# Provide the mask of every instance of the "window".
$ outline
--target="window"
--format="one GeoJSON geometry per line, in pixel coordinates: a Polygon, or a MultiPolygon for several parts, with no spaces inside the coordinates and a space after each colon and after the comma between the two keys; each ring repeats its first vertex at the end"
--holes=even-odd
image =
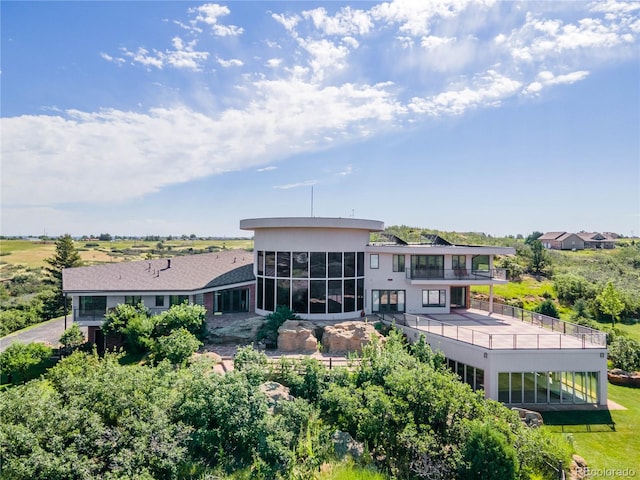
{"type": "Polygon", "coordinates": [[[489,272],[489,255],[476,255],[472,257],[472,272],[489,272]]]}
{"type": "Polygon", "coordinates": [[[183,304],[183,303],[188,301],[188,296],[186,295],[170,295],[170,306],[178,305],[183,304]]]}
{"type": "Polygon", "coordinates": [[[292,276],[296,278],[309,278],[309,256],[307,252],[293,252],[293,261],[292,276]]]}
{"type": "Polygon", "coordinates": [[[355,277],[355,252],[344,252],[344,277],[355,277]]]}
{"type": "Polygon", "coordinates": [[[341,278],[343,273],[342,266],[342,252],[328,252],[328,262],[329,266],[328,269],[329,275],[328,273],[329,278],[341,278]]]}
{"type": "Polygon", "coordinates": [[[466,256],[464,255],[453,255],[452,258],[452,268],[455,270],[461,270],[466,269],[466,256]]]}
{"type": "Polygon", "coordinates": [[[356,304],[355,299],[356,293],[355,288],[356,284],[355,283],[355,279],[344,280],[344,311],[346,312],[355,311],[356,304]]]}
{"type": "Polygon", "coordinates": [[[326,313],[326,280],[311,280],[310,285],[310,313],[317,313],[322,314],[326,313]]]}
{"type": "Polygon", "coordinates": [[[80,316],[89,315],[102,314],[106,313],[106,306],[107,304],[105,296],[84,296],[80,298],[80,316]]]}
{"type": "Polygon", "coordinates": [[[277,276],[282,278],[283,277],[290,277],[291,266],[290,265],[290,252],[277,252],[277,276]]]}
{"type": "Polygon", "coordinates": [[[264,252],[262,251],[258,251],[257,258],[257,271],[258,275],[264,275],[264,252]]]}
{"type": "Polygon", "coordinates": [[[326,252],[310,252],[310,270],[311,278],[326,278],[327,270],[326,252]]]}
{"type": "Polygon", "coordinates": [[[309,284],[309,280],[293,280],[291,288],[291,307],[294,312],[304,314],[308,313],[309,284]]]}
{"type": "Polygon", "coordinates": [[[446,290],[442,289],[440,290],[423,290],[422,293],[423,307],[429,307],[436,306],[441,307],[446,306],[446,290]]]}
{"type": "Polygon", "coordinates": [[[281,305],[288,306],[290,305],[290,279],[277,279],[277,305],[281,305]]]}
{"type": "Polygon", "coordinates": [[[405,270],[405,255],[401,254],[403,255],[393,255],[393,272],[404,272],[405,270]]]}
{"type": "Polygon", "coordinates": [[[141,303],[142,303],[142,297],[140,296],[125,296],[125,304],[135,306],[141,303]]]}
{"type": "Polygon", "coordinates": [[[373,312],[404,312],[405,308],[405,290],[372,290],[372,306],[373,312]]]}
{"type": "Polygon", "coordinates": [[[156,295],[155,300],[155,306],[158,307],[164,307],[165,303],[165,297],[162,295],[156,295]]]}
{"type": "Polygon", "coordinates": [[[444,278],[444,255],[414,255],[411,257],[412,267],[412,278],[417,278],[430,279],[434,278],[439,279],[444,278]]]}
{"type": "Polygon", "coordinates": [[[327,298],[328,308],[328,313],[342,313],[342,280],[328,280],[328,294],[327,298]]]}
{"type": "Polygon", "coordinates": [[[265,252],[265,265],[264,274],[267,276],[271,276],[271,277],[275,276],[275,269],[276,257],[275,252],[265,252]]]}
{"type": "Polygon", "coordinates": [[[370,257],[370,268],[373,269],[378,269],[379,267],[379,255],[377,254],[371,254],[370,257]]]}

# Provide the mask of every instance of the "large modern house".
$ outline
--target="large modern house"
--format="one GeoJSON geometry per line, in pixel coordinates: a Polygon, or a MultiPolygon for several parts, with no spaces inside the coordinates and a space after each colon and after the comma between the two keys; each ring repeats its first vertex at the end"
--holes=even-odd
{"type": "Polygon", "coordinates": [[[63,290],[72,300],[74,321],[89,328],[90,341],[100,340],[99,328],[105,313],[119,303],[143,303],[155,312],[185,301],[204,305],[210,314],[245,311],[265,316],[284,304],[305,319],[333,321],[376,316],[403,329],[412,342],[423,334],[430,345],[444,354],[450,367],[475,389],[484,390],[486,396],[511,405],[559,406],[606,405],[607,391],[606,336],[600,332],[515,308],[493,303],[493,286],[507,282],[505,271],[494,266],[495,256],[515,254],[513,248],[488,246],[454,245],[437,236],[424,237],[420,243],[408,243],[394,236],[384,234],[384,225],[380,221],[349,218],[285,217],[240,220],[240,228],[254,233],[254,252],[229,251],[164,259],[73,268],[63,271],[63,290]],[[470,288],[475,285],[487,285],[489,293],[487,301],[470,300],[470,288]]]}

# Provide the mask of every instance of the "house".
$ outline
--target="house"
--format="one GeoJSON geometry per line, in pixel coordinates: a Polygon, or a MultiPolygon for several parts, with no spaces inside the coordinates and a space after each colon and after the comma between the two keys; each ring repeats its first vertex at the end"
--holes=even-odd
{"type": "Polygon", "coordinates": [[[239,250],[231,250],[220,252],[141,261],[115,263],[65,269],[62,273],[63,293],[72,299],[73,320],[81,327],[88,327],[88,340],[99,344],[102,337],[99,331],[106,313],[118,304],[136,305],[142,302],[153,313],[158,313],[178,304],[185,302],[204,305],[209,313],[252,311],[255,285],[253,270],[253,257],[250,252],[239,250]]]}
{"type": "Polygon", "coordinates": [[[240,220],[240,228],[254,233],[253,253],[237,251],[71,269],[63,271],[63,291],[73,299],[74,320],[93,329],[95,339],[105,311],[119,303],[144,303],[150,308],[164,309],[183,300],[203,304],[210,313],[229,311],[250,311],[263,316],[274,312],[279,305],[285,305],[307,320],[327,322],[366,317],[396,324],[412,342],[423,336],[434,349],[443,353],[450,368],[474,389],[484,391],[485,396],[511,405],[555,408],[582,405],[605,406],[607,397],[607,360],[606,335],[601,332],[509,306],[494,303],[493,286],[507,283],[505,270],[495,266],[495,256],[515,254],[511,247],[454,245],[436,236],[425,237],[418,243],[410,243],[392,235],[376,235],[381,241],[371,241],[371,234],[384,231],[381,221],[350,218],[281,217],[240,220]],[[488,301],[471,300],[470,289],[476,285],[488,286],[488,301]]]}
{"type": "Polygon", "coordinates": [[[596,232],[578,232],[577,235],[581,238],[584,243],[584,249],[613,249],[615,246],[615,238],[618,237],[614,234],[609,234],[605,233],[603,234],[596,232]]]}
{"type": "Polygon", "coordinates": [[[543,244],[543,246],[548,249],[569,250],[582,250],[585,248],[584,241],[581,237],[575,234],[566,232],[547,232],[537,239],[543,244]]]}
{"type": "Polygon", "coordinates": [[[569,250],[598,249],[600,248],[609,249],[614,248],[617,235],[609,233],[585,232],[581,231],[576,234],[565,232],[547,232],[538,238],[546,249],[569,250]]]}

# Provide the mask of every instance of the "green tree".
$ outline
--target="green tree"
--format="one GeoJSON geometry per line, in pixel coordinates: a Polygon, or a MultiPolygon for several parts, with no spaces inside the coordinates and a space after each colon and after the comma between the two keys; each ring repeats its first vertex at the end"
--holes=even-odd
{"type": "Polygon", "coordinates": [[[559,318],[559,313],[557,308],[555,304],[552,299],[546,299],[535,308],[536,312],[547,316],[555,318],[559,318]]]}
{"type": "Polygon", "coordinates": [[[190,304],[186,301],[179,305],[175,305],[155,317],[156,327],[153,335],[157,337],[169,334],[172,331],[179,328],[184,328],[197,337],[202,339],[206,333],[206,326],[205,322],[206,316],[206,309],[203,305],[190,304]]]}
{"type": "Polygon", "coordinates": [[[164,336],[157,338],[153,344],[152,351],[156,362],[166,359],[174,365],[184,365],[192,355],[202,344],[194,335],[184,328],[180,328],[164,336]]]}
{"type": "Polygon", "coordinates": [[[534,231],[526,237],[524,242],[526,245],[530,245],[540,237],[544,234],[543,233],[538,231],[534,231]]]}
{"type": "Polygon", "coordinates": [[[613,367],[632,372],[640,371],[640,342],[623,336],[617,336],[613,341],[609,347],[609,359],[611,360],[613,367]]]}
{"type": "Polygon", "coordinates": [[[548,265],[548,257],[544,248],[544,247],[540,241],[536,239],[530,242],[531,257],[530,258],[530,270],[535,274],[541,274],[546,266],[548,265]]]}
{"type": "Polygon", "coordinates": [[[28,370],[34,366],[39,364],[51,356],[52,352],[52,348],[46,345],[37,342],[25,344],[14,341],[6,350],[0,354],[0,372],[13,376],[18,374],[23,381],[28,370]]]}
{"type": "Polygon", "coordinates": [[[463,455],[465,463],[458,476],[462,480],[483,480],[487,479],[500,480],[515,480],[518,469],[518,463],[515,449],[507,443],[504,435],[489,425],[481,425],[475,424],[472,428],[467,442],[463,451],[463,455]]]}
{"type": "Polygon", "coordinates": [[[70,304],[66,301],[62,291],[62,269],[82,266],[82,261],[71,236],[69,234],[65,234],[56,241],[56,250],[54,256],[44,260],[49,266],[44,268],[48,276],[48,282],[52,284],[56,293],[52,301],[55,308],[51,309],[61,315],[65,314],[69,312],[70,304]]]}
{"type": "Polygon", "coordinates": [[[597,295],[596,300],[599,305],[602,312],[611,316],[612,324],[615,325],[615,322],[624,309],[625,305],[621,299],[619,294],[612,282],[609,280],[603,290],[597,295]]]}
{"type": "Polygon", "coordinates": [[[65,354],[69,354],[78,348],[85,343],[85,338],[77,323],[74,322],[62,335],[59,341],[62,345],[63,350],[65,354]]]}

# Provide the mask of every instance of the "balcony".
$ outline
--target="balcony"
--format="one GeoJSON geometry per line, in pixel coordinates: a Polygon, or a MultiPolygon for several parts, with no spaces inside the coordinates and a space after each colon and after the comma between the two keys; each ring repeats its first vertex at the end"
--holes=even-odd
{"type": "Polygon", "coordinates": [[[430,281],[435,280],[460,281],[507,281],[506,269],[472,270],[468,270],[463,268],[453,269],[412,269],[408,267],[405,270],[406,278],[410,280],[426,280],[430,281]]]}
{"type": "Polygon", "coordinates": [[[75,322],[82,326],[100,324],[104,321],[104,317],[106,313],[106,310],[73,310],[73,318],[75,322]]]}

